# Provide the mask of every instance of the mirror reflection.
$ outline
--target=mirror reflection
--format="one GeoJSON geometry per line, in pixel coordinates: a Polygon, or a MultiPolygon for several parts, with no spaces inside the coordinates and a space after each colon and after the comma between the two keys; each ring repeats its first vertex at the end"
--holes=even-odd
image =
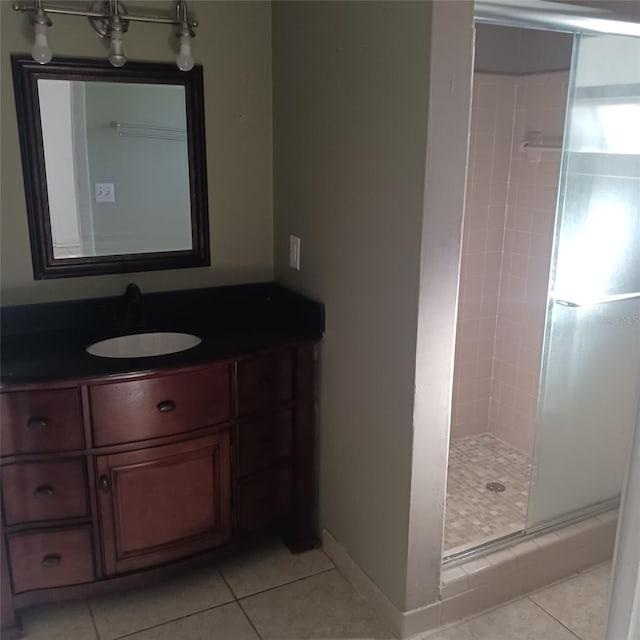
{"type": "Polygon", "coordinates": [[[41,78],[37,80],[53,254],[54,259],[192,250],[193,246],[185,94],[183,85],[88,81],[41,78]]]}

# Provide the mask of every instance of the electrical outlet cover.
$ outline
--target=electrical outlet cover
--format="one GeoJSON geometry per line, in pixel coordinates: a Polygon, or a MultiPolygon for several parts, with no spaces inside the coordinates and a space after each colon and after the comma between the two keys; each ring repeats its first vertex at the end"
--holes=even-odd
{"type": "Polygon", "coordinates": [[[115,189],[113,183],[95,183],[95,199],[96,203],[115,203],[115,189]]]}

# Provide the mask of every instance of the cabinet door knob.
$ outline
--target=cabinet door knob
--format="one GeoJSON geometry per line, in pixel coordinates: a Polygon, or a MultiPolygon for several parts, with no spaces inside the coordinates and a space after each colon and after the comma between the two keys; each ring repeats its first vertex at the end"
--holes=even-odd
{"type": "Polygon", "coordinates": [[[34,491],[33,495],[38,498],[44,498],[52,496],[54,493],[54,488],[49,485],[39,485],[34,491]]]}
{"type": "Polygon", "coordinates": [[[33,431],[39,431],[47,427],[47,422],[46,418],[34,416],[28,420],[27,424],[27,428],[33,431]]]}
{"type": "Polygon", "coordinates": [[[99,484],[100,490],[104,493],[108,493],[110,490],[110,486],[109,479],[107,475],[102,475],[99,479],[99,484]]]}
{"type": "Polygon", "coordinates": [[[56,567],[61,563],[62,557],[60,554],[55,553],[51,554],[48,554],[44,556],[41,562],[42,566],[48,568],[56,567]]]}
{"type": "Polygon", "coordinates": [[[159,412],[163,413],[167,413],[176,410],[176,403],[171,400],[167,400],[161,402],[157,404],[157,408],[159,412]]]}

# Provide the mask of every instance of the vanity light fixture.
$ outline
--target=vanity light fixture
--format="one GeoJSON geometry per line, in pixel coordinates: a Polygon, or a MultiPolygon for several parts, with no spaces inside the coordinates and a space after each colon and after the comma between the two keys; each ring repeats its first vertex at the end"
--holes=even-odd
{"type": "Polygon", "coordinates": [[[191,50],[191,38],[195,37],[195,33],[190,23],[188,15],[188,10],[185,2],[178,2],[176,9],[179,22],[179,26],[176,34],[179,41],[179,52],[176,61],[178,68],[183,71],[188,71],[192,69],[194,65],[194,61],[191,50]]]}
{"type": "Polygon", "coordinates": [[[115,67],[120,67],[126,64],[127,58],[124,47],[123,36],[128,30],[130,22],[143,22],[157,24],[168,24],[177,26],[176,34],[179,45],[179,51],[176,61],[178,68],[184,72],[193,69],[194,61],[191,50],[191,38],[195,37],[195,29],[199,24],[190,16],[186,0],[176,1],[175,16],[145,14],[136,12],[130,13],[120,0],[95,0],[87,4],[86,8],[80,8],[76,2],[74,7],[48,3],[45,7],[42,0],[23,0],[13,3],[13,10],[33,13],[31,21],[34,29],[35,42],[31,52],[34,60],[41,64],[47,64],[52,58],[52,53],[47,40],[47,28],[53,24],[48,14],[56,14],[85,17],[89,19],[90,24],[101,37],[110,39],[108,60],[115,67]]]}
{"type": "Polygon", "coordinates": [[[32,20],[35,35],[34,42],[31,52],[33,59],[40,64],[47,64],[52,58],[52,51],[48,44],[47,35],[47,28],[52,25],[51,20],[42,8],[42,0],[37,0],[36,7],[32,20]]]}

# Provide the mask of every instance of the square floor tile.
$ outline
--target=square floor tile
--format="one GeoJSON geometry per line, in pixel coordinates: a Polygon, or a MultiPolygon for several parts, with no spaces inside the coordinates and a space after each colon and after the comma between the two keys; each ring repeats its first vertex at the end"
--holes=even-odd
{"type": "Polygon", "coordinates": [[[575,636],[559,623],[528,599],[523,599],[509,604],[453,626],[444,631],[425,635],[423,640],[576,640],[575,636]]]}
{"type": "Polygon", "coordinates": [[[259,547],[222,563],[219,568],[228,584],[236,596],[240,598],[250,595],[331,569],[333,565],[327,556],[320,550],[316,549],[293,555],[281,541],[267,541],[259,547]]]}
{"type": "Polygon", "coordinates": [[[453,440],[450,447],[445,516],[445,532],[444,549],[449,551],[479,544],[522,529],[525,525],[531,463],[530,456],[488,433],[464,437],[453,440]],[[490,492],[485,486],[490,482],[499,482],[505,486],[505,491],[497,493],[490,492]]]}
{"type": "Polygon", "coordinates": [[[23,630],[23,640],[97,640],[98,637],[95,630],[87,602],[83,600],[79,601],[33,606],[20,611],[23,630]]]}
{"type": "Polygon", "coordinates": [[[126,640],[260,640],[238,605],[233,603],[186,617],[128,636],[126,640]]]}
{"type": "Polygon", "coordinates": [[[239,602],[264,640],[300,640],[313,638],[334,639],[390,639],[394,637],[384,626],[371,607],[344,579],[335,569],[243,599],[239,602]]]}
{"type": "Polygon", "coordinates": [[[539,591],[529,596],[533,601],[570,629],[583,640],[603,640],[608,599],[609,585],[611,566],[607,563],[575,577],[539,591]]]}
{"type": "Polygon", "coordinates": [[[127,592],[91,599],[89,603],[101,640],[110,640],[184,616],[204,610],[233,600],[233,596],[217,570],[212,567],[161,580],[154,586],[136,589],[127,592]]]}

